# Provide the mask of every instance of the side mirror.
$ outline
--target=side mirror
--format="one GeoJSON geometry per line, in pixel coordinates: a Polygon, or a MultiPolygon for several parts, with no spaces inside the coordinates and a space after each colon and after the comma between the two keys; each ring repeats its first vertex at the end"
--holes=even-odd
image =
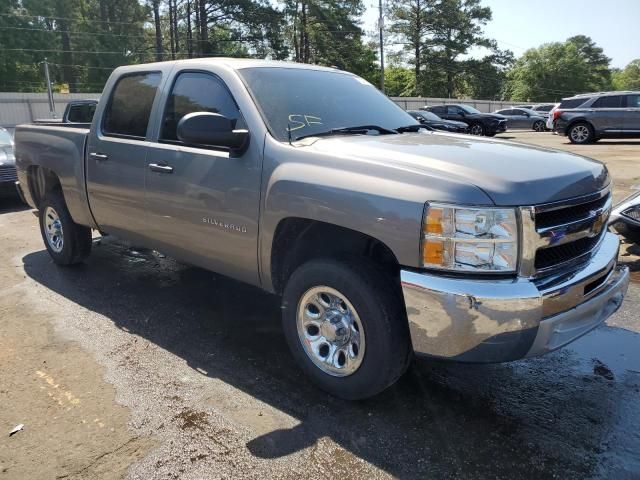
{"type": "Polygon", "coordinates": [[[242,152],[248,144],[250,135],[248,131],[244,129],[234,130],[230,119],[221,114],[208,112],[193,112],[186,115],[178,122],[177,131],[177,136],[179,140],[187,144],[225,147],[235,152],[242,152]]]}

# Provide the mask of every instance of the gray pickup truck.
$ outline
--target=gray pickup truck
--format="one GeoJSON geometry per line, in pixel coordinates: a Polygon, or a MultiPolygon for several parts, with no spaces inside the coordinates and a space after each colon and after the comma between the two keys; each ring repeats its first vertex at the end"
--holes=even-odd
{"type": "Polygon", "coordinates": [[[116,68],[108,81],[90,128],[47,125],[21,125],[15,134],[19,187],[29,205],[38,209],[43,242],[56,264],[69,265],[82,261],[92,250],[92,228],[265,289],[282,297],[283,329],[295,362],[324,390],[349,400],[370,397],[394,383],[406,369],[415,352],[437,358],[468,362],[501,362],[539,355],[559,348],[598,326],[620,306],[628,285],[628,269],[616,265],[619,240],[605,228],[611,208],[611,182],[605,165],[576,155],[489,139],[429,131],[362,78],[335,69],[267,61],[228,59],[196,59],[116,68]]]}

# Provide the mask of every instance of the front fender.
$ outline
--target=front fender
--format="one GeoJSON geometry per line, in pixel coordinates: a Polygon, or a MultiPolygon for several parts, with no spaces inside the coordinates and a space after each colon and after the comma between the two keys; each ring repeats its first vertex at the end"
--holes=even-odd
{"type": "Polygon", "coordinates": [[[264,287],[273,291],[271,276],[271,250],[277,227],[282,220],[293,217],[318,221],[356,231],[376,239],[388,247],[402,266],[420,267],[420,243],[424,206],[427,201],[454,201],[461,202],[466,198],[473,204],[490,203],[488,197],[476,187],[399,168],[391,163],[364,162],[346,157],[323,154],[305,147],[299,148],[281,144],[269,146],[265,145],[265,166],[262,188],[259,249],[259,260],[261,280],[264,287]],[[466,197],[462,192],[473,194],[466,197]]]}

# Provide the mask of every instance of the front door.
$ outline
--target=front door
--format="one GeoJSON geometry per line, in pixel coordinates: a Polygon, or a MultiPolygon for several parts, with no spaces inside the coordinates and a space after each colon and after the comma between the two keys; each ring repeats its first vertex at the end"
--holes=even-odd
{"type": "Polygon", "coordinates": [[[635,94],[633,95],[627,95],[626,98],[625,125],[625,132],[634,136],[640,135],[640,94],[635,94]]]}
{"type": "Polygon", "coordinates": [[[150,115],[161,78],[160,72],[142,72],[122,77],[118,80],[108,101],[103,115],[89,137],[87,148],[87,185],[91,210],[98,225],[102,231],[133,240],[140,240],[144,235],[144,180],[146,169],[147,142],[146,137],[150,115]]]}
{"type": "Polygon", "coordinates": [[[223,81],[212,73],[197,71],[177,72],[167,99],[157,141],[150,145],[146,159],[145,180],[146,188],[145,201],[149,234],[155,241],[156,248],[178,258],[251,283],[257,284],[257,249],[262,150],[259,138],[251,139],[250,148],[242,155],[233,154],[226,148],[203,148],[186,145],[177,138],[177,124],[182,117],[190,112],[203,111],[219,113],[234,121],[236,128],[247,128],[235,101],[223,81]]]}

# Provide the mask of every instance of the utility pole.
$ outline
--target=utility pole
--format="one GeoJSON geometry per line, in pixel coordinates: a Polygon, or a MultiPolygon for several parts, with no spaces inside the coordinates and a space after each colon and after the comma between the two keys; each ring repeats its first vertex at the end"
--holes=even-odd
{"type": "Polygon", "coordinates": [[[55,117],[55,107],[54,100],[51,83],[47,59],[46,57],[43,62],[44,66],[45,78],[47,85],[50,113],[54,119],[55,117]]]}
{"type": "Polygon", "coordinates": [[[384,35],[383,31],[384,27],[383,4],[383,0],[379,0],[379,22],[378,20],[379,28],[380,56],[381,75],[380,80],[380,89],[384,94],[385,90],[385,81],[384,74],[385,76],[384,57],[384,35]]]}

